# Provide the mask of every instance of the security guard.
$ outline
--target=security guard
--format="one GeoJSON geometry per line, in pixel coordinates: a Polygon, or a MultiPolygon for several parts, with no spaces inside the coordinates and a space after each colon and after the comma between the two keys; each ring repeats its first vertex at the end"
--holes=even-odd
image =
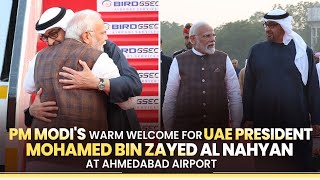
{"type": "Polygon", "coordinates": [[[187,23],[184,28],[183,30],[184,42],[187,49],[182,49],[175,52],[174,51],[173,58],[179,54],[180,54],[188,50],[192,49],[192,45],[190,41],[189,40],[189,31],[192,25],[192,23],[187,23]]]}

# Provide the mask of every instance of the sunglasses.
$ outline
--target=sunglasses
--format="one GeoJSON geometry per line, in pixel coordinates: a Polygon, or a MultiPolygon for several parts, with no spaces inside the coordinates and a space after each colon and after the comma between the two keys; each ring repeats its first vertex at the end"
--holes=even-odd
{"type": "Polygon", "coordinates": [[[55,39],[58,37],[58,34],[61,29],[62,28],[58,28],[58,29],[53,30],[48,33],[48,35],[42,34],[40,36],[40,40],[47,43],[48,42],[48,38],[55,39]]]}

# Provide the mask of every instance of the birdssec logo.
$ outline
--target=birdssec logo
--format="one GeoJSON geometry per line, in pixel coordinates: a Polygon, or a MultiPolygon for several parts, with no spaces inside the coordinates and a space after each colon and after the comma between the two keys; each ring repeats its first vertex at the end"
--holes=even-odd
{"type": "Polygon", "coordinates": [[[119,11],[158,11],[159,1],[157,0],[131,0],[133,1],[123,0],[99,0],[97,4],[97,10],[100,12],[119,11]]]}
{"type": "Polygon", "coordinates": [[[102,6],[109,7],[113,4],[112,3],[110,0],[106,0],[102,1],[101,5],[102,3],[102,6]]]}
{"type": "Polygon", "coordinates": [[[158,6],[158,2],[157,0],[155,1],[141,1],[143,0],[137,1],[138,0],[134,1],[130,1],[126,0],[125,1],[117,0],[119,1],[113,0],[115,1],[108,0],[104,0],[103,2],[102,0],[102,5],[108,7],[113,6],[117,7],[124,6],[124,7],[127,6],[133,6],[131,7],[140,6],[158,6]]]}
{"type": "Polygon", "coordinates": [[[138,70],[139,77],[142,83],[159,83],[159,77],[160,79],[159,72],[158,70],[157,70],[138,70]]]}
{"type": "Polygon", "coordinates": [[[138,110],[155,110],[159,109],[159,107],[160,101],[158,96],[138,96],[137,99],[136,105],[135,109],[138,110]]]}
{"type": "Polygon", "coordinates": [[[156,22],[111,22],[105,23],[106,29],[108,29],[108,34],[118,35],[119,34],[159,34],[159,22],[155,21],[156,22]]]}
{"type": "Polygon", "coordinates": [[[126,57],[127,58],[159,58],[159,54],[160,50],[158,46],[119,46],[123,53],[126,57]]]}

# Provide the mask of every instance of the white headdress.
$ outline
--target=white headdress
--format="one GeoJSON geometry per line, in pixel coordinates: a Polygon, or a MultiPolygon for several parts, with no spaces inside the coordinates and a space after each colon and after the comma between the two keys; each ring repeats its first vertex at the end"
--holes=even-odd
{"type": "Polygon", "coordinates": [[[288,45],[291,40],[293,40],[295,44],[296,51],[295,60],[295,64],[299,71],[300,72],[303,83],[306,85],[308,78],[308,57],[306,51],[307,46],[305,42],[302,38],[302,37],[292,30],[292,20],[293,20],[292,16],[289,16],[289,13],[281,9],[275,9],[266,14],[265,15],[263,20],[266,22],[269,21],[273,21],[278,23],[282,27],[285,32],[283,39],[283,44],[288,45]]]}
{"type": "Polygon", "coordinates": [[[47,9],[41,16],[39,20],[36,25],[36,29],[38,34],[43,34],[49,29],[56,27],[62,28],[65,32],[68,23],[73,17],[74,16],[74,12],[72,10],[64,8],[65,7],[52,7],[54,8],[47,9]]]}

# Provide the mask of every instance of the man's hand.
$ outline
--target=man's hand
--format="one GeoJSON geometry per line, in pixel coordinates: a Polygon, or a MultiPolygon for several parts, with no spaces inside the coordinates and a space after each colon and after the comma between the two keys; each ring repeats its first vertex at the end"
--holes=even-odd
{"type": "Polygon", "coordinates": [[[49,118],[52,118],[57,117],[57,114],[50,111],[54,111],[58,110],[58,108],[55,101],[49,101],[41,103],[40,100],[40,99],[42,92],[42,88],[40,88],[40,89],[37,93],[33,104],[30,106],[29,111],[30,115],[36,118],[45,122],[49,122],[53,121],[49,118]]]}
{"type": "Polygon", "coordinates": [[[314,152],[312,152],[314,156],[320,156],[320,149],[318,148],[316,148],[312,150],[314,152]]]}
{"type": "Polygon", "coordinates": [[[97,89],[98,87],[99,82],[99,78],[95,77],[86,63],[85,61],[79,60],[79,64],[83,67],[83,70],[81,71],[76,71],[70,68],[66,67],[61,68],[66,72],[59,72],[59,75],[64,77],[68,79],[59,79],[59,82],[63,84],[64,84],[63,89],[68,89],[66,90],[75,89],[97,89]]]}
{"type": "Polygon", "coordinates": [[[320,125],[312,125],[312,130],[313,128],[312,135],[313,136],[320,136],[320,125]]]}

